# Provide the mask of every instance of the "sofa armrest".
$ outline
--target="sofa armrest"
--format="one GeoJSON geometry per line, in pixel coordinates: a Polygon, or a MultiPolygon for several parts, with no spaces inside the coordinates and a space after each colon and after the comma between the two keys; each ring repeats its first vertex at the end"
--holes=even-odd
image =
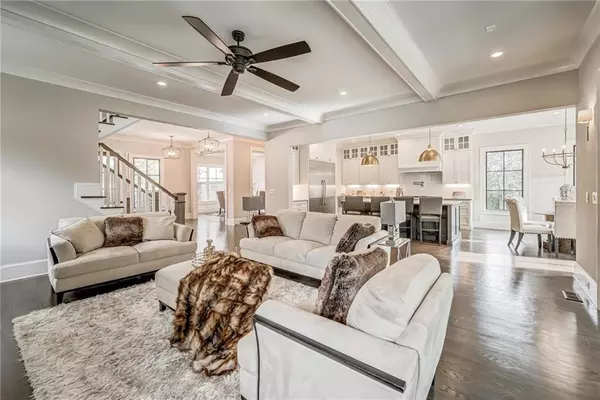
{"type": "Polygon", "coordinates": [[[253,224],[251,222],[246,225],[246,226],[248,237],[249,238],[255,238],[256,236],[253,224]]]}
{"type": "Polygon", "coordinates": [[[194,229],[188,226],[182,224],[174,223],[175,233],[175,237],[177,241],[182,242],[188,242],[193,240],[194,229]]]}
{"type": "Polygon", "coordinates": [[[68,241],[53,234],[52,234],[47,238],[48,261],[51,266],[67,261],[77,259],[76,251],[73,245],[68,241]]]}
{"type": "MultiPolygon", "coordinates": [[[[267,300],[256,312],[254,321],[258,347],[258,359],[261,394],[261,398],[276,398],[283,393],[278,392],[278,383],[295,379],[299,380],[285,384],[295,389],[294,398],[312,398],[351,397],[360,398],[369,394],[369,398],[400,398],[401,392],[409,399],[418,378],[418,356],[417,352],[388,341],[383,340],[358,330],[275,300],[267,300]],[[311,381],[310,385],[303,384],[302,380],[311,381]]],[[[280,387],[284,391],[288,389],[280,387]]]]}
{"type": "Polygon", "coordinates": [[[362,251],[366,250],[387,237],[388,232],[384,230],[377,231],[373,234],[358,241],[355,247],[354,251],[362,251]]]}

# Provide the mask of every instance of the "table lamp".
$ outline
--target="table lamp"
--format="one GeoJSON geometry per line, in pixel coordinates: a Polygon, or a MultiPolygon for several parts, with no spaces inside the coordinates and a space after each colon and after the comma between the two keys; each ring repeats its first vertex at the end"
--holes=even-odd
{"type": "Polygon", "coordinates": [[[394,245],[399,238],[399,224],[400,224],[406,221],[406,214],[405,203],[402,201],[395,202],[394,200],[380,203],[381,224],[387,225],[388,233],[388,239],[386,244],[390,245],[394,245]]]}

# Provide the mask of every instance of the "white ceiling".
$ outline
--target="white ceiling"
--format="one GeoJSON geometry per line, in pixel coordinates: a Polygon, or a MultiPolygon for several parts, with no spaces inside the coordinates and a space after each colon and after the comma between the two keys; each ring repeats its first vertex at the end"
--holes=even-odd
{"type": "Polygon", "coordinates": [[[198,114],[215,120],[262,129],[272,129],[278,124],[299,121],[310,123],[416,101],[434,101],[439,97],[577,68],[583,56],[600,32],[600,6],[595,1],[365,1],[355,0],[275,1],[114,1],[2,1],[2,57],[0,67],[5,72],[99,93],[106,93],[140,102],[198,114]],[[301,40],[308,42],[313,52],[302,56],[263,64],[264,68],[300,85],[298,92],[288,92],[250,74],[242,75],[233,97],[220,97],[221,88],[228,71],[227,67],[159,69],[152,66],[153,61],[186,60],[220,60],[223,56],[184,21],[182,15],[200,16],[226,43],[233,43],[230,34],[234,28],[246,32],[245,45],[255,52],[301,40]],[[503,57],[492,60],[488,54],[497,50],[506,51],[503,57]],[[484,27],[496,24],[496,32],[487,34],[484,27]],[[156,85],[158,80],[167,82],[165,89],[156,85]]]}
{"type": "Polygon", "coordinates": [[[231,139],[231,136],[207,130],[199,130],[191,128],[183,127],[146,120],[139,120],[109,137],[115,139],[132,139],[158,141],[166,143],[170,140],[169,136],[173,135],[173,141],[180,144],[195,145],[199,140],[203,139],[210,133],[211,138],[222,141],[231,139]]]}

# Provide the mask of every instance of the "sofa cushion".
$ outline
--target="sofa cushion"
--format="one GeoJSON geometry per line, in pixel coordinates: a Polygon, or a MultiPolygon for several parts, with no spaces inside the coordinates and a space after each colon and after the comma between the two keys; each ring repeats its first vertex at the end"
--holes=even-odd
{"type": "Polygon", "coordinates": [[[197,242],[180,242],[172,240],[157,240],[137,244],[133,247],[138,253],[140,262],[145,262],[169,257],[191,253],[195,252],[197,247],[197,242]]]}
{"type": "Polygon", "coordinates": [[[143,222],[141,217],[121,217],[107,217],[104,222],[105,230],[105,236],[104,247],[128,246],[132,246],[143,241],[143,222]]]}
{"type": "Polygon", "coordinates": [[[96,224],[86,217],[87,218],[82,218],[72,224],[57,230],[52,231],[53,234],[71,243],[75,249],[77,253],[86,253],[99,248],[102,247],[105,239],[103,234],[96,224]]]}
{"type": "Polygon", "coordinates": [[[175,216],[155,216],[151,217],[142,217],[143,225],[143,241],[162,240],[175,240],[175,230],[174,225],[176,218],[175,216]]]}
{"type": "Polygon", "coordinates": [[[275,237],[257,238],[244,238],[240,240],[240,248],[248,250],[267,255],[274,255],[274,248],[277,244],[293,240],[284,236],[275,237]]]}
{"type": "Polygon", "coordinates": [[[306,260],[306,254],[311,251],[315,249],[324,246],[320,243],[306,240],[292,240],[277,244],[274,248],[274,256],[288,260],[293,261],[304,263],[306,260]]]}
{"type": "Polygon", "coordinates": [[[365,252],[339,254],[333,258],[326,268],[325,273],[318,291],[318,295],[315,304],[315,314],[345,324],[350,307],[356,295],[366,282],[386,267],[388,262],[388,253],[381,248],[377,247],[365,252]]]}
{"type": "Polygon", "coordinates": [[[411,318],[441,273],[439,263],[433,256],[426,254],[418,254],[399,261],[376,275],[367,282],[357,294],[350,308],[347,319],[348,325],[379,338],[395,342],[405,330],[411,318]]]}
{"type": "Polygon", "coordinates": [[[100,248],[80,255],[76,259],[57,264],[53,268],[53,274],[55,278],[62,279],[116,268],[125,267],[130,265],[137,264],[139,259],[138,254],[133,247],[125,246],[120,247],[100,248]]]}
{"type": "Polygon", "coordinates": [[[306,240],[321,243],[329,246],[333,232],[334,226],[337,220],[337,214],[332,214],[311,212],[307,212],[303,224],[300,236],[300,240],[306,240]]]}
{"type": "Polygon", "coordinates": [[[293,239],[299,239],[301,232],[304,220],[306,216],[306,212],[297,211],[291,210],[282,210],[277,212],[277,216],[284,235],[293,239]]]}
{"type": "Polygon", "coordinates": [[[283,232],[281,228],[278,220],[276,216],[270,215],[254,215],[251,220],[251,224],[253,228],[255,236],[258,238],[262,238],[276,236],[284,236],[283,232]]]}
{"type": "Polygon", "coordinates": [[[311,251],[306,254],[306,263],[314,267],[319,267],[325,269],[333,257],[337,255],[335,246],[331,245],[317,248],[311,251]]]}
{"type": "Polygon", "coordinates": [[[373,225],[376,231],[381,230],[381,222],[380,218],[375,216],[343,215],[339,215],[334,228],[330,243],[332,245],[337,245],[343,236],[354,223],[369,224],[373,225]]]}

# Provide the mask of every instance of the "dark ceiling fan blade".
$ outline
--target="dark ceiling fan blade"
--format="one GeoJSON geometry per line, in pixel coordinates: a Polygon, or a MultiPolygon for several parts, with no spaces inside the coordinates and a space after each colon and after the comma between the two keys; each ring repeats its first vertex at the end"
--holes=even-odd
{"type": "Polygon", "coordinates": [[[232,94],[234,90],[238,80],[239,74],[235,73],[232,68],[226,80],[222,90],[221,96],[228,96],[232,94]]]}
{"type": "Polygon", "coordinates": [[[222,52],[227,55],[232,53],[228,46],[200,19],[196,17],[192,16],[183,16],[182,18],[214,46],[222,52]]]}
{"type": "Polygon", "coordinates": [[[154,62],[153,65],[157,67],[198,67],[212,65],[227,65],[227,62],[217,61],[193,61],[191,62],[154,62]]]}
{"type": "Polygon", "coordinates": [[[301,41],[299,42],[293,43],[268,50],[253,55],[255,63],[259,63],[278,60],[292,57],[304,54],[311,52],[311,49],[306,41],[301,41]]]}
{"type": "Polygon", "coordinates": [[[268,71],[253,66],[248,68],[248,71],[255,75],[291,92],[295,92],[300,86],[296,84],[268,71]]]}

